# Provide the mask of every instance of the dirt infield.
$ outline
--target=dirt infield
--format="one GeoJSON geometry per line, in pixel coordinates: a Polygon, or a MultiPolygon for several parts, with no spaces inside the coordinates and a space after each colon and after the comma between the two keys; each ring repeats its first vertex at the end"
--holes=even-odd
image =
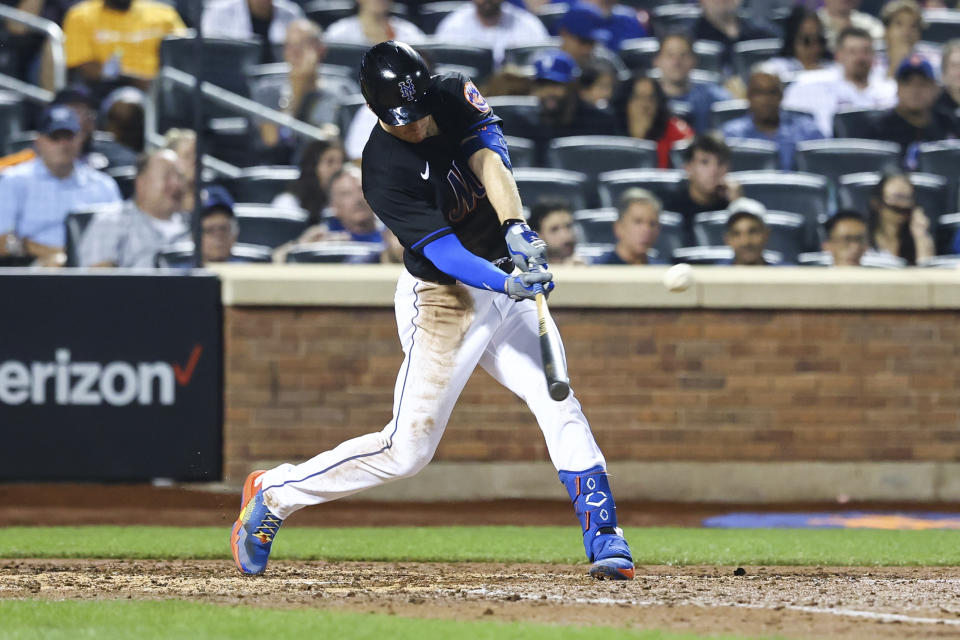
{"type": "Polygon", "coordinates": [[[172,598],[276,608],[317,608],[392,614],[410,617],[467,620],[527,621],[548,624],[603,625],[642,629],[654,628],[714,634],[729,633],[797,638],[863,638],[867,639],[952,638],[960,637],[960,604],[956,596],[958,571],[932,568],[884,569],[747,567],[745,576],[734,576],[730,568],[702,567],[640,567],[635,582],[597,582],[585,574],[582,566],[481,564],[276,562],[264,577],[240,577],[228,561],[176,561],[0,560],[0,593],[9,598],[90,599],[145,599],[172,598]]]}
{"type": "MultiPolygon", "coordinates": [[[[745,567],[746,575],[735,576],[731,567],[638,567],[637,579],[630,583],[598,583],[586,575],[584,566],[497,564],[275,562],[264,577],[240,577],[228,561],[39,560],[0,560],[0,598],[91,599],[145,599],[172,598],[278,608],[318,608],[394,614],[407,617],[538,622],[548,624],[606,625],[619,627],[798,638],[888,639],[960,637],[960,568],[835,568],[745,567]]],[[[236,516],[239,499],[233,492],[123,485],[30,485],[0,484],[0,520],[7,525],[122,524],[189,525],[224,525],[225,532],[236,516]]],[[[512,500],[484,503],[404,504],[342,501],[298,512],[288,522],[301,526],[507,524],[576,525],[568,503],[512,500]]],[[[624,526],[697,526],[706,517],[737,509],[738,505],[623,504],[619,508],[624,526]]],[[[812,510],[838,509],[841,505],[803,505],[812,510]]]]}

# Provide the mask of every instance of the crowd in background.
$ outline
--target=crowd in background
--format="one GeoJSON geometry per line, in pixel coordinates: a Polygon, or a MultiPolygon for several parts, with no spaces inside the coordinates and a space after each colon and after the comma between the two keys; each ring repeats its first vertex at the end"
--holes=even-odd
{"type": "MultiPolygon", "coordinates": [[[[439,42],[490,47],[493,67],[475,79],[503,121],[518,166],[557,167],[555,140],[575,136],[609,136],[653,149],[649,167],[675,177],[667,190],[632,184],[608,203],[607,229],[587,231],[580,209],[600,204],[593,181],[581,203],[552,194],[530,197],[520,185],[531,226],[547,241],[554,264],[658,265],[682,261],[745,265],[796,263],[798,252],[781,251],[781,237],[791,231],[808,264],[896,266],[929,264],[938,254],[960,254],[951,216],[960,209],[956,169],[944,173],[943,198],[937,210],[922,206],[914,173],[923,167],[925,143],[960,139],[960,11],[948,2],[825,0],[793,4],[775,0],[705,0],[672,4],[607,0],[466,0],[437,17],[431,4],[357,0],[347,15],[336,14],[343,2],[281,0],[207,0],[202,7],[186,0],[0,0],[4,4],[62,24],[69,82],[44,109],[30,110],[25,100],[18,105],[21,131],[0,141],[0,258],[8,264],[151,267],[187,261],[192,216],[198,216],[203,261],[296,261],[401,262],[403,250],[362,198],[360,156],[376,117],[358,101],[354,70],[330,62],[334,51],[348,44],[366,46],[391,38],[419,45],[436,72],[468,70],[428,44],[439,42]],[[245,166],[269,165],[273,175],[286,175],[254,208],[238,200],[236,179],[196,167],[197,134],[189,128],[191,97],[180,94],[161,141],[147,138],[148,113],[159,111],[157,81],[165,41],[187,38],[196,25],[210,39],[253,43],[251,62],[258,71],[221,69],[245,75],[241,92],[259,104],[320,129],[323,140],[311,140],[273,118],[250,117],[238,141],[208,128],[202,141],[204,153],[245,166]],[[769,169],[798,171],[804,143],[833,139],[878,140],[896,145],[861,208],[840,202],[836,176],[830,176],[828,209],[810,225],[769,210],[733,172],[750,140],[773,145],[769,169]],[[950,19],[956,35],[924,41],[930,15],[950,19]],[[857,123],[841,118],[850,109],[868,110],[857,123]],[[273,224],[258,243],[256,229],[273,224]]],[[[41,86],[52,86],[52,43],[7,20],[0,32],[0,71],[41,86]]],[[[586,165],[602,147],[581,150],[586,165]]],[[[852,163],[842,174],[867,170],[852,163]]]]}

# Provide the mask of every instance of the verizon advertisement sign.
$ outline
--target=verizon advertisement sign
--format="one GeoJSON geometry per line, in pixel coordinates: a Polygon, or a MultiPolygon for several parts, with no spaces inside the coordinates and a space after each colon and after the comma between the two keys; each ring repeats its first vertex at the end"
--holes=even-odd
{"type": "Polygon", "coordinates": [[[38,275],[8,270],[0,275],[0,294],[17,304],[0,313],[0,426],[6,445],[0,449],[0,480],[141,480],[159,477],[187,480],[219,480],[222,419],[222,361],[220,289],[216,276],[122,275],[38,275]]]}

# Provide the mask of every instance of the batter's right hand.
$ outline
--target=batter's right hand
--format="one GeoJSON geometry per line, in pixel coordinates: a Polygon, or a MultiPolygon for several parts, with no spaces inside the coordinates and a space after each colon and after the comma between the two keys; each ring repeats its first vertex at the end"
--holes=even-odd
{"type": "Polygon", "coordinates": [[[552,275],[549,271],[532,271],[508,277],[505,282],[505,293],[515,300],[532,299],[539,293],[548,293],[553,290],[552,275]]]}

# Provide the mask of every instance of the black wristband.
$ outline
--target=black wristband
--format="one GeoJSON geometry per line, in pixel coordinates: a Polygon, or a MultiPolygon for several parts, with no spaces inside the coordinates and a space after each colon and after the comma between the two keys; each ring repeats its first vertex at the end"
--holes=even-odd
{"type": "Polygon", "coordinates": [[[502,223],[501,230],[505,234],[508,228],[508,227],[514,224],[524,224],[527,222],[523,219],[519,219],[513,218],[507,220],[502,223]]]}

